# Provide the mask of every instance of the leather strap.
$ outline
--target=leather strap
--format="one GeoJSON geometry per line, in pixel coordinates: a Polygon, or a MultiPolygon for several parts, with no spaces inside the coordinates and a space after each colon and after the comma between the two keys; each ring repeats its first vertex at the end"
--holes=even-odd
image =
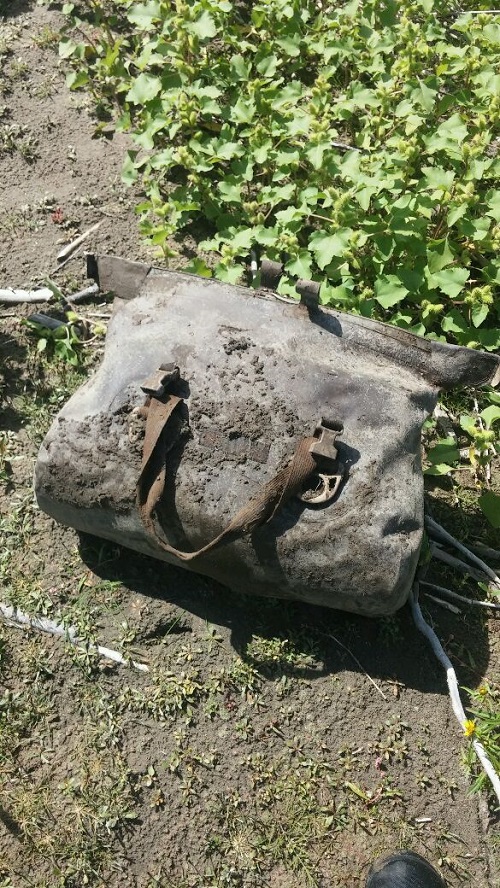
{"type": "Polygon", "coordinates": [[[312,437],[306,437],[300,441],[292,458],[286,467],[282,468],[234,517],[221,533],[195,552],[184,552],[170,545],[159,535],[154,518],[154,514],[163,494],[166,476],[166,454],[175,444],[177,440],[168,441],[168,424],[175,411],[184,400],[169,393],[167,401],[151,396],[144,407],[147,414],[142,466],[137,487],[137,505],[144,527],[162,549],[184,561],[192,561],[236,537],[249,533],[257,527],[271,520],[286,501],[301,490],[304,482],[317,467],[317,461],[310,448],[317,440],[312,437]]]}

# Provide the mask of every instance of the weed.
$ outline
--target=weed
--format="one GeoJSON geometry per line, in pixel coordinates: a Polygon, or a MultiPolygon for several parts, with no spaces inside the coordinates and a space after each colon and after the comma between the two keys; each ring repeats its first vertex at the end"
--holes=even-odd
{"type": "Polygon", "coordinates": [[[264,667],[273,673],[277,670],[312,668],[316,666],[318,657],[318,646],[316,641],[308,636],[284,638],[266,638],[254,635],[246,651],[246,656],[249,661],[260,668],[264,667]]]}
{"type": "MultiPolygon", "coordinates": [[[[80,363],[80,358],[78,348],[81,344],[81,340],[78,334],[77,328],[74,323],[61,323],[61,325],[53,329],[46,326],[38,322],[29,320],[25,322],[28,328],[37,338],[37,351],[40,353],[45,353],[49,359],[52,357],[76,366],[80,363]]],[[[77,319],[75,313],[71,313],[73,320],[77,319]]]]}
{"type": "Polygon", "coordinates": [[[15,460],[16,446],[16,435],[11,431],[2,431],[0,433],[0,481],[7,482],[9,481],[12,471],[11,463],[14,458],[15,460]]]}
{"type": "Polygon", "coordinates": [[[19,58],[11,63],[9,70],[10,79],[13,80],[20,79],[24,79],[30,71],[30,65],[22,59],[19,58]]]}
{"type": "MultiPolygon", "coordinates": [[[[496,772],[500,774],[500,691],[488,682],[484,682],[475,690],[466,689],[470,695],[471,703],[469,710],[472,717],[467,723],[465,734],[471,739],[477,739],[483,746],[496,772]]],[[[471,741],[464,757],[466,764],[475,779],[472,788],[473,792],[488,787],[488,778],[482,769],[477,764],[477,758],[471,741]]]]}
{"type": "Polygon", "coordinates": [[[38,155],[37,148],[38,142],[35,136],[31,134],[26,126],[13,123],[9,124],[5,124],[0,127],[0,156],[4,153],[12,153],[17,150],[27,162],[33,161],[38,155]]]}
{"type": "Polygon", "coordinates": [[[55,79],[51,76],[47,76],[39,81],[36,85],[33,90],[33,95],[41,100],[47,99],[53,96],[55,89],[55,79]]]}
{"type": "Polygon", "coordinates": [[[44,226],[45,220],[39,217],[31,207],[24,205],[18,209],[7,212],[0,221],[0,232],[14,238],[19,232],[28,231],[38,231],[44,226]]]}
{"type": "Polygon", "coordinates": [[[239,658],[234,661],[230,668],[224,671],[221,676],[221,682],[222,686],[239,693],[242,697],[251,699],[260,690],[261,684],[261,679],[256,669],[250,664],[239,658]]]}
{"type": "Polygon", "coordinates": [[[148,712],[155,719],[163,721],[180,712],[185,713],[188,717],[192,714],[193,708],[205,691],[199,680],[198,674],[194,672],[176,674],[164,669],[156,669],[153,674],[153,684],[145,691],[137,688],[125,687],[120,694],[119,701],[122,707],[138,711],[148,712]]]}
{"type": "Polygon", "coordinates": [[[44,26],[37,34],[33,36],[33,42],[39,47],[43,49],[56,47],[60,39],[60,32],[48,26],[44,26]]]}
{"type": "Polygon", "coordinates": [[[378,732],[379,738],[374,748],[383,761],[387,762],[396,761],[404,761],[408,755],[409,751],[408,744],[405,735],[410,729],[408,724],[401,720],[400,716],[395,716],[387,721],[379,727],[378,732]]]}

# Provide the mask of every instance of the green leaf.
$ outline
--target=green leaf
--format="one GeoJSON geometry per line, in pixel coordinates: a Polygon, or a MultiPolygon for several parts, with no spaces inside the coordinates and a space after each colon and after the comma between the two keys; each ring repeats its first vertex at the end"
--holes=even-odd
{"type": "Polygon", "coordinates": [[[385,262],[391,257],[394,252],[396,246],[396,242],[393,236],[384,234],[383,234],[373,236],[373,242],[379,255],[381,260],[385,262]]]}
{"type": "Polygon", "coordinates": [[[184,270],[185,272],[197,275],[203,277],[208,278],[212,278],[212,271],[210,267],[206,265],[203,259],[197,257],[190,261],[184,270]]]}
{"type": "Polygon", "coordinates": [[[486,429],[490,429],[493,423],[500,419],[500,407],[494,405],[490,405],[482,411],[480,414],[486,425],[486,429]]]}
{"type": "Polygon", "coordinates": [[[441,476],[446,475],[453,471],[455,467],[445,464],[436,464],[426,468],[423,473],[424,475],[429,476],[441,476]]]}
{"type": "Polygon", "coordinates": [[[444,332],[464,332],[468,329],[468,325],[463,316],[457,309],[452,309],[443,319],[441,325],[444,332]]]}
{"type": "Polygon", "coordinates": [[[431,112],[434,108],[435,100],[438,91],[429,87],[423,82],[419,80],[419,88],[414,91],[413,97],[418,100],[427,112],[431,112]]]}
{"type": "Polygon", "coordinates": [[[291,36],[284,37],[276,40],[276,42],[283,50],[286,56],[294,58],[300,56],[300,46],[301,40],[300,35],[294,35],[293,37],[291,36]]]}
{"type": "Polygon", "coordinates": [[[497,189],[492,195],[489,200],[487,205],[488,209],[486,212],[487,215],[492,216],[497,223],[500,223],[500,189],[497,189]]]}
{"type": "Polygon", "coordinates": [[[356,191],[355,198],[358,202],[362,209],[366,212],[368,211],[370,204],[373,195],[377,193],[377,188],[365,186],[356,191]]]}
{"type": "Polygon", "coordinates": [[[294,206],[290,206],[283,210],[276,212],[275,217],[277,221],[280,225],[288,227],[291,223],[296,221],[300,221],[304,215],[304,210],[301,209],[294,206]]]}
{"type": "Polygon", "coordinates": [[[387,309],[402,301],[409,291],[402,283],[400,279],[395,275],[382,275],[375,283],[375,299],[383,308],[387,309]]]}
{"type": "Polygon", "coordinates": [[[306,279],[310,279],[312,275],[312,258],[310,253],[306,250],[302,250],[294,259],[286,263],[285,270],[290,274],[299,278],[306,279]]]}
{"type": "Polygon", "coordinates": [[[446,221],[448,228],[452,226],[467,213],[468,209],[467,204],[462,204],[451,208],[447,215],[446,221]]]}
{"type": "Polygon", "coordinates": [[[439,166],[426,166],[422,168],[422,172],[425,174],[425,178],[424,182],[427,187],[436,190],[449,191],[453,185],[455,174],[452,170],[446,170],[439,166]]]}
{"type": "Polygon", "coordinates": [[[266,227],[261,225],[254,228],[254,240],[261,245],[268,247],[275,245],[278,239],[278,233],[276,227],[266,227]]]}
{"type": "Polygon", "coordinates": [[[315,170],[321,169],[323,162],[324,151],[330,148],[330,143],[325,141],[311,146],[305,150],[305,154],[308,159],[315,170]]]}
{"type": "Polygon", "coordinates": [[[211,39],[217,35],[217,28],[214,20],[208,11],[204,10],[196,21],[186,23],[185,28],[190,32],[197,36],[201,40],[211,39]]]}
{"type": "Polygon", "coordinates": [[[235,54],[230,61],[230,65],[234,78],[239,81],[244,81],[248,80],[250,75],[251,65],[241,54],[235,54]]]}
{"type": "Polygon", "coordinates": [[[230,203],[239,203],[241,200],[241,183],[234,177],[229,177],[226,179],[219,183],[219,191],[224,201],[230,203]]]}
{"type": "Polygon", "coordinates": [[[253,245],[255,237],[255,230],[250,227],[242,228],[238,231],[235,231],[230,242],[235,249],[243,251],[249,250],[253,245]]]}
{"type": "Polygon", "coordinates": [[[343,285],[334,287],[324,282],[320,288],[320,302],[324,305],[340,305],[344,310],[347,309],[352,301],[352,291],[347,287],[343,285]]]}
{"type": "Polygon", "coordinates": [[[89,81],[89,77],[86,71],[70,71],[66,76],[66,84],[70,90],[75,90],[87,85],[89,81]]]}
{"type": "Polygon", "coordinates": [[[454,261],[454,256],[449,246],[447,237],[439,243],[433,245],[432,249],[427,249],[427,265],[431,274],[440,271],[446,266],[454,261]]]}
{"type": "Polygon", "coordinates": [[[137,152],[128,150],[122,167],[121,178],[125,185],[130,186],[136,182],[138,177],[138,172],[135,164],[135,160],[137,156],[137,152]]]}
{"type": "Polygon", "coordinates": [[[265,55],[257,64],[256,67],[258,71],[262,76],[266,78],[270,78],[274,77],[278,68],[278,57],[274,54],[265,55]]]}
{"type": "Polygon", "coordinates": [[[466,216],[460,224],[459,229],[463,235],[470,238],[475,241],[481,241],[486,238],[493,223],[490,217],[483,217],[472,219],[466,216]]]}
{"type": "Polygon", "coordinates": [[[226,267],[220,263],[215,267],[215,277],[225,283],[236,284],[240,279],[243,271],[242,267],[234,265],[226,267]]]}
{"type": "Polygon", "coordinates": [[[352,228],[339,229],[333,235],[327,235],[321,232],[317,232],[310,237],[309,248],[313,253],[318,266],[322,270],[329,265],[334,257],[342,258],[348,247],[349,241],[352,234],[352,228]]]}
{"type": "Polygon", "coordinates": [[[500,495],[499,495],[491,491],[489,491],[478,498],[479,505],[483,513],[494,528],[500,528],[500,495]]]}
{"type": "Polygon", "coordinates": [[[77,44],[68,38],[62,38],[59,44],[58,51],[60,59],[67,59],[71,57],[77,48],[77,44]]]}
{"type": "Polygon", "coordinates": [[[473,416],[466,414],[462,414],[460,417],[460,427],[465,431],[472,437],[474,437],[477,431],[475,419],[473,416]]]}
{"type": "Polygon", "coordinates": [[[125,96],[126,100],[137,105],[141,105],[155,98],[161,90],[162,86],[160,78],[142,72],[133,82],[131,87],[125,96]]]}
{"type": "Polygon", "coordinates": [[[432,274],[428,278],[429,286],[436,287],[453,299],[457,297],[462,290],[470,275],[470,271],[466,269],[457,267],[447,268],[432,274]]]}
{"type": "Polygon", "coordinates": [[[248,124],[253,120],[256,111],[256,107],[254,102],[246,97],[240,96],[235,104],[231,107],[230,114],[230,119],[236,123],[243,124],[248,124]]]}
{"type": "Polygon", "coordinates": [[[493,351],[500,348],[500,329],[496,326],[491,328],[485,328],[477,330],[474,338],[480,343],[481,347],[489,351],[493,351]]]}
{"type": "Polygon", "coordinates": [[[461,115],[457,112],[452,115],[440,125],[433,136],[426,140],[427,147],[436,149],[446,147],[448,143],[456,143],[461,144],[467,136],[467,127],[461,115]]]}
{"type": "Polygon", "coordinates": [[[147,0],[147,2],[136,3],[130,7],[127,13],[127,19],[139,28],[143,30],[150,28],[154,20],[161,20],[161,3],[157,0],[147,0]]]}
{"type": "Polygon", "coordinates": [[[447,438],[439,441],[426,454],[428,460],[432,465],[436,465],[444,463],[448,465],[458,462],[460,458],[460,454],[456,442],[454,438],[447,438]]]}
{"type": "Polygon", "coordinates": [[[482,303],[472,305],[471,315],[472,321],[475,328],[478,328],[485,320],[489,313],[489,306],[482,303]]]}

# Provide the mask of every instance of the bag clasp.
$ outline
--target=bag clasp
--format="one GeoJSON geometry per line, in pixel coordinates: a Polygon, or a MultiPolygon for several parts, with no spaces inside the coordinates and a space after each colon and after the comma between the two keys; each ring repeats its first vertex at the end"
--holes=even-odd
{"type": "Polygon", "coordinates": [[[179,378],[180,372],[179,368],[173,363],[166,363],[161,365],[159,369],[154,371],[141,385],[142,392],[151,397],[159,398],[163,397],[168,386],[179,378]]]}
{"type": "Polygon", "coordinates": [[[328,503],[335,497],[345,474],[345,466],[339,462],[336,441],[338,437],[343,431],[343,425],[335,420],[322,418],[316,427],[313,436],[315,440],[311,444],[309,449],[318,462],[317,483],[314,489],[308,489],[297,496],[304,504],[315,505],[328,503]]]}

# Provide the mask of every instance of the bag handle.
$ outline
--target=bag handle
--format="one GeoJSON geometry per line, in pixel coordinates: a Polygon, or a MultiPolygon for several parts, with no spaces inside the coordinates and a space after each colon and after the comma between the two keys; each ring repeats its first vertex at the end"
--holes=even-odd
{"type": "MultiPolygon", "coordinates": [[[[149,395],[143,410],[146,415],[146,425],[141,470],[137,486],[137,506],[143,524],[146,530],[163,550],[186,562],[192,561],[229,541],[233,537],[249,533],[259,526],[271,520],[288,499],[300,492],[305,481],[318,468],[318,462],[325,459],[325,448],[323,438],[305,437],[298,444],[291,460],[240,509],[223,531],[201,548],[192,552],[181,551],[167,543],[158,533],[154,519],[154,514],[164,492],[166,476],[166,453],[175,445],[175,439],[169,442],[166,434],[170,419],[183,402],[183,397],[165,393],[165,388],[173,379],[178,378],[178,369],[169,365],[162,368],[163,378],[157,372],[141,387],[149,395]]],[[[333,439],[338,435],[341,427],[337,425],[333,439]]],[[[337,456],[334,448],[330,458],[337,456]]]]}

